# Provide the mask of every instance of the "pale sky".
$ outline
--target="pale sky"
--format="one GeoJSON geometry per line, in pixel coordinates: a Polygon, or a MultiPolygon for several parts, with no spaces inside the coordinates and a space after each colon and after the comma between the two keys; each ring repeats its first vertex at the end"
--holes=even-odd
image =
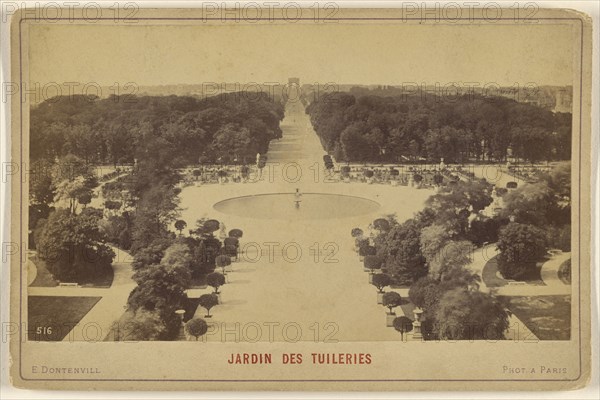
{"type": "Polygon", "coordinates": [[[452,82],[495,82],[501,85],[533,82],[539,85],[572,85],[573,36],[570,25],[517,24],[509,25],[490,24],[478,25],[411,25],[398,23],[352,24],[344,22],[335,24],[294,24],[176,25],[147,25],[137,24],[133,26],[52,24],[30,26],[30,82],[96,82],[102,86],[114,83],[134,82],[138,85],[195,84],[206,82],[285,82],[289,76],[300,76],[301,83],[326,82],[365,84],[399,84],[405,82],[447,83],[452,82]]]}

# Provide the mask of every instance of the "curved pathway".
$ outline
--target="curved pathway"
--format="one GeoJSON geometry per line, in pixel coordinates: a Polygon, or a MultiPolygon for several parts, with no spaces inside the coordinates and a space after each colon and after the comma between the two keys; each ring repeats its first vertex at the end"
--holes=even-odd
{"type": "Polygon", "coordinates": [[[560,280],[558,273],[560,267],[563,263],[571,258],[571,252],[563,252],[555,255],[542,265],[541,273],[541,277],[547,287],[557,291],[557,294],[571,294],[571,285],[567,284],[560,280]]]}

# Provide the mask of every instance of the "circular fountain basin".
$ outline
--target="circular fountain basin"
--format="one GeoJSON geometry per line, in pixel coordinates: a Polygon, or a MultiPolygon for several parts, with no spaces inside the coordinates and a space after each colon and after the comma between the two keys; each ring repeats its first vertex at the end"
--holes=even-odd
{"type": "Polygon", "coordinates": [[[334,194],[312,193],[305,193],[298,199],[294,193],[275,193],[269,194],[252,195],[233,198],[221,201],[214,205],[214,209],[223,213],[243,217],[262,219],[303,220],[315,220],[354,217],[374,213],[380,208],[380,204],[372,200],[354,196],[334,194]]]}

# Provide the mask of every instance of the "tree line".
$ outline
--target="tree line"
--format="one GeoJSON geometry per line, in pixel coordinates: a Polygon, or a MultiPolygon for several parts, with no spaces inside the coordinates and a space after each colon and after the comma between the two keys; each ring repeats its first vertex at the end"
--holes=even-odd
{"type": "Polygon", "coordinates": [[[227,93],[203,99],[180,96],[111,97],[103,99],[83,95],[53,97],[31,109],[30,150],[31,161],[46,159],[53,160],[71,153],[90,163],[101,164],[117,164],[133,163],[134,159],[141,158],[146,150],[145,142],[150,137],[159,137],[162,145],[175,157],[173,161],[175,165],[202,162],[251,162],[257,153],[267,152],[269,140],[281,137],[280,121],[283,117],[283,105],[279,102],[273,101],[264,93],[257,93],[251,97],[235,93],[227,93]]]}
{"type": "Polygon", "coordinates": [[[511,155],[520,159],[535,162],[549,160],[568,160],[571,155],[571,113],[557,113],[529,104],[502,97],[485,97],[478,95],[465,95],[450,99],[433,96],[424,97],[407,95],[395,96],[358,95],[342,92],[324,94],[305,109],[310,116],[312,124],[324,147],[339,162],[400,162],[426,159],[436,163],[443,157],[445,162],[490,161],[504,161],[511,155]]]}

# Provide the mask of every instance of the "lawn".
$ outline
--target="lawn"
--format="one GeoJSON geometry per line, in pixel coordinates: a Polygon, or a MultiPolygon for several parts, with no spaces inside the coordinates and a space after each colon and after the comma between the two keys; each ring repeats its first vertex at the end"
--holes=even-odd
{"type": "MultiPolygon", "coordinates": [[[[54,278],[47,268],[45,261],[41,259],[37,255],[30,258],[30,261],[34,264],[37,270],[37,276],[31,284],[30,287],[54,287],[59,285],[59,281],[54,278]]],[[[85,282],[80,282],[80,286],[84,287],[105,288],[109,288],[112,284],[114,277],[114,272],[111,267],[105,274],[85,282]]]]}
{"type": "Polygon", "coordinates": [[[500,276],[498,269],[497,260],[497,256],[494,256],[486,263],[482,271],[482,279],[485,284],[489,287],[500,287],[506,285],[508,282],[500,276]]]}
{"type": "Polygon", "coordinates": [[[571,328],[571,295],[562,296],[513,296],[509,297],[503,296],[498,297],[506,307],[515,315],[541,340],[569,340],[571,328]]]}
{"type": "Polygon", "coordinates": [[[102,297],[77,297],[45,296],[30,296],[28,299],[28,340],[33,341],[62,341],[76,324],[88,313],[102,297]]]}

